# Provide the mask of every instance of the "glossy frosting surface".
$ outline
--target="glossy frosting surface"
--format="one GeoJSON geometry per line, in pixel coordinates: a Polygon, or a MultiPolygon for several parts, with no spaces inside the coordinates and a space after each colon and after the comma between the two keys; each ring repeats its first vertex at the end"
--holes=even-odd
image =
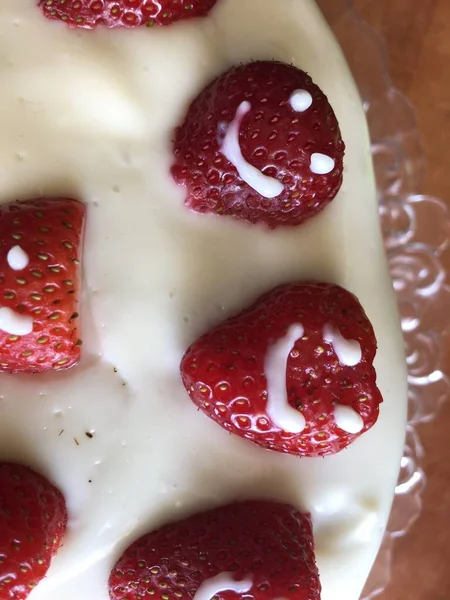
{"type": "Polygon", "coordinates": [[[34,0],[0,0],[0,202],[46,195],[72,196],[88,203],[82,308],[84,353],[82,364],[69,371],[35,377],[0,375],[0,459],[29,463],[54,481],[66,496],[71,517],[67,537],[46,578],[30,595],[30,600],[107,600],[108,571],[126,546],[148,530],[192,512],[239,498],[266,497],[287,501],[313,514],[317,557],[323,588],[322,600],[357,600],[376,554],[386,524],[402,452],[406,407],[406,388],[402,338],[382,246],[366,123],[358,96],[341,52],[312,0],[220,0],[209,18],[159,29],[75,31],[43,19],[34,0]],[[322,459],[300,459],[269,452],[228,434],[193,407],[179,379],[179,362],[186,348],[202,333],[280,283],[312,278],[333,281],[357,294],[373,324],[380,345],[375,365],[384,400],[378,424],[342,454],[322,459]],[[307,71],[328,96],[338,118],[347,149],[343,187],[334,202],[320,215],[299,229],[268,230],[227,219],[193,214],[183,207],[184,192],[170,178],[172,132],[192,99],[210,80],[234,64],[252,59],[275,59],[292,63],[307,71]]]}

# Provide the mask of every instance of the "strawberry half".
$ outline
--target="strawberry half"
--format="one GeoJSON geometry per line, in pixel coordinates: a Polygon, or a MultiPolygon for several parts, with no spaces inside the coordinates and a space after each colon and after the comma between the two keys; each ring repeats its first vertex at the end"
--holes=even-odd
{"type": "Polygon", "coordinates": [[[177,523],[164,526],[160,529],[143,537],[128,548],[115,566],[110,576],[109,584],[111,600],[136,600],[150,596],[156,600],[175,598],[182,600],[209,600],[214,597],[223,600],[232,600],[238,593],[254,600],[273,600],[277,598],[288,598],[292,600],[319,600],[321,588],[315,560],[312,527],[309,515],[302,514],[290,506],[266,501],[249,501],[223,507],[199,514],[177,523]]]}
{"type": "Polygon", "coordinates": [[[118,27],[131,27],[161,25],[169,25],[174,22],[190,18],[206,16],[218,0],[39,0],[39,5],[47,18],[62,21],[73,27],[91,29],[101,25],[111,28],[118,27]]]}
{"type": "Polygon", "coordinates": [[[0,372],[15,372],[38,373],[53,369],[63,369],[71,367],[77,363],[80,357],[79,320],[80,270],[81,248],[85,215],[85,206],[77,201],[63,198],[51,199],[46,198],[12,203],[0,207],[0,372]]]}
{"type": "Polygon", "coordinates": [[[17,464],[0,463],[0,599],[24,600],[38,583],[45,577],[53,557],[62,543],[67,523],[67,514],[65,501],[60,491],[40,475],[28,468],[17,464]]]}
{"type": "Polygon", "coordinates": [[[231,216],[253,223],[264,223],[272,228],[282,225],[295,227],[317,214],[335,197],[342,183],[344,147],[336,117],[326,97],[306,73],[292,66],[278,62],[259,61],[233,68],[210,84],[191,104],[184,122],[176,131],[174,145],[175,161],[171,169],[175,181],[187,189],[186,206],[197,212],[231,216]]]}
{"type": "Polygon", "coordinates": [[[205,334],[188,349],[181,363],[182,380],[193,403],[225,429],[267,449],[302,456],[321,456],[339,452],[374,425],[377,420],[382,397],[376,385],[376,375],[373,363],[377,347],[373,328],[355,296],[338,286],[324,283],[298,283],[280,286],[258,300],[254,305],[205,334]]]}

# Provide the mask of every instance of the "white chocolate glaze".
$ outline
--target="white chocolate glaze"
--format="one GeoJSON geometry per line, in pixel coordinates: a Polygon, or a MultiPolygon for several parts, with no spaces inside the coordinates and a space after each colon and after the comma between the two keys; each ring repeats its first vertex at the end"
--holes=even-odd
{"type": "Polygon", "coordinates": [[[12,335],[22,336],[31,333],[33,329],[33,321],[32,317],[18,313],[7,307],[0,307],[0,330],[12,335]]]}
{"type": "Polygon", "coordinates": [[[300,324],[294,324],[289,329],[284,338],[280,339],[269,348],[265,361],[265,373],[267,381],[267,390],[268,394],[267,405],[267,414],[275,425],[287,432],[292,433],[300,433],[304,430],[306,423],[304,416],[297,410],[288,403],[286,384],[287,361],[292,350],[295,344],[304,334],[304,327],[300,324]]]}
{"type": "Polygon", "coordinates": [[[20,246],[16,245],[9,250],[7,254],[7,262],[10,268],[16,271],[20,271],[24,269],[28,266],[29,262],[29,257],[27,254],[20,246]]]}
{"type": "Polygon", "coordinates": [[[350,367],[355,366],[362,360],[362,351],[359,342],[355,340],[349,340],[343,337],[341,333],[330,325],[325,325],[323,335],[324,340],[332,345],[333,349],[336,354],[341,365],[350,367]]]}
{"type": "Polygon", "coordinates": [[[265,175],[255,167],[245,160],[241,150],[239,139],[240,128],[242,121],[245,116],[251,109],[251,105],[248,101],[244,101],[240,105],[237,110],[235,118],[228,126],[221,148],[221,151],[224,155],[235,167],[243,181],[264,197],[271,199],[281,194],[284,189],[284,185],[276,179],[265,175]]]}
{"type": "Polygon", "coordinates": [[[311,158],[310,169],[314,174],[323,175],[327,174],[333,171],[335,167],[335,161],[330,156],[320,153],[312,153],[311,158]]]}
{"type": "Polygon", "coordinates": [[[360,414],[358,413],[352,408],[348,406],[336,404],[334,411],[334,415],[335,421],[338,427],[347,432],[355,434],[361,432],[364,426],[364,422],[360,414]]]}
{"type": "Polygon", "coordinates": [[[293,92],[289,98],[289,102],[293,110],[297,112],[304,112],[312,106],[313,100],[312,95],[308,91],[299,89],[293,92]]]}
{"type": "Polygon", "coordinates": [[[83,360],[74,370],[37,376],[0,375],[0,458],[29,463],[53,480],[66,495],[70,517],[68,535],[47,576],[30,595],[30,600],[108,600],[107,581],[111,567],[125,548],[140,535],[170,520],[235,499],[259,497],[287,501],[312,514],[324,600],[357,600],[379,547],[391,505],[402,451],[406,414],[406,377],[399,321],[382,245],[368,136],[360,100],[342,54],[312,0],[220,0],[209,18],[161,29],[78,31],[42,19],[34,0],[0,0],[0,202],[45,195],[74,196],[88,203],[82,306],[83,360]],[[323,459],[301,459],[266,451],[224,431],[191,404],[179,377],[179,362],[187,347],[200,335],[280,283],[303,279],[332,280],[357,294],[374,326],[379,345],[375,364],[384,401],[378,423],[343,453],[323,459]],[[190,213],[183,205],[184,193],[170,178],[172,131],[199,90],[232,65],[253,59],[277,59],[304,68],[332,101],[347,146],[343,187],[334,202],[320,215],[298,229],[267,230],[225,218],[190,213]]]}
{"type": "Polygon", "coordinates": [[[253,578],[250,576],[240,581],[234,580],[234,572],[225,572],[205,580],[200,586],[195,595],[193,600],[212,600],[213,597],[220,592],[230,590],[240,594],[246,593],[250,591],[253,585],[253,578]]]}

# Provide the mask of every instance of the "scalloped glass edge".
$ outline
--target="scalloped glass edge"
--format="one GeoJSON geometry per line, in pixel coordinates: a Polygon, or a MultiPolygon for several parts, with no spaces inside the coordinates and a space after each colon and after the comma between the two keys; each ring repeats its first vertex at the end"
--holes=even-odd
{"type": "Polygon", "coordinates": [[[388,70],[387,54],[384,41],[358,14],[351,0],[316,0],[331,26],[344,52],[359,89],[369,125],[380,210],[380,218],[393,284],[397,295],[405,341],[409,388],[408,422],[405,448],[391,515],[382,546],[363,593],[361,600],[369,600],[382,594],[391,581],[392,553],[395,539],[406,534],[420,514],[426,477],[422,468],[423,451],[417,428],[418,424],[432,420],[442,402],[450,397],[449,375],[444,372],[442,345],[444,333],[450,330],[450,320],[447,308],[450,304],[450,288],[445,285],[445,272],[441,260],[442,254],[450,245],[450,214],[444,201],[420,193],[425,171],[425,160],[413,108],[409,102],[393,85],[388,70]]]}

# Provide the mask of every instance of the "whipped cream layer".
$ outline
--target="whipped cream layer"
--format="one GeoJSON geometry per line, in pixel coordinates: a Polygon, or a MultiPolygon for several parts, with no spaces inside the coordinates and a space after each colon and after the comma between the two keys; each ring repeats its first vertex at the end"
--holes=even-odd
{"type": "Polygon", "coordinates": [[[367,129],[358,94],[341,51],[312,0],[220,0],[208,18],[158,29],[77,31],[44,19],[34,0],[0,0],[0,201],[57,195],[74,197],[88,203],[87,234],[84,255],[84,288],[81,310],[84,346],[82,364],[69,371],[36,376],[0,375],[0,459],[29,463],[56,483],[66,496],[71,520],[65,541],[46,578],[30,595],[30,600],[108,600],[108,572],[125,547],[145,532],[194,512],[241,498],[270,498],[291,503],[312,513],[324,600],[358,600],[386,527],[403,448],[406,406],[405,367],[398,315],[383,251],[367,129]],[[357,294],[372,322],[379,342],[376,367],[384,402],[377,425],[343,453],[323,459],[301,459],[266,451],[227,433],[193,407],[180,381],[179,362],[187,347],[201,334],[280,283],[312,278],[335,282],[357,294]],[[235,64],[253,59],[278,59],[307,70],[329,98],[338,118],[347,147],[343,188],[327,210],[300,228],[271,231],[225,218],[191,213],[183,205],[184,193],[170,178],[172,133],[191,101],[211,79],[235,64]]]}

